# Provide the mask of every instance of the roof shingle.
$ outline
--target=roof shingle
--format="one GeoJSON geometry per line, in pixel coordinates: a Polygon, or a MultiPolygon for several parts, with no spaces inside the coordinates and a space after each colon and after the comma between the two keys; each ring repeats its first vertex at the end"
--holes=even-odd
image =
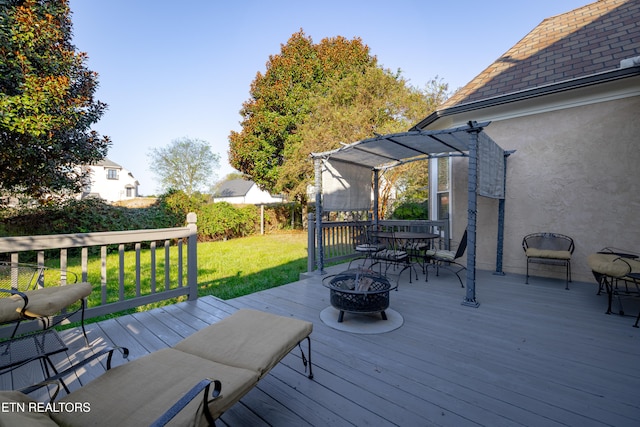
{"type": "Polygon", "coordinates": [[[445,102],[442,109],[559,82],[619,68],[620,60],[640,55],[640,0],[600,0],[566,13],[547,18],[504,54],[445,102]]]}

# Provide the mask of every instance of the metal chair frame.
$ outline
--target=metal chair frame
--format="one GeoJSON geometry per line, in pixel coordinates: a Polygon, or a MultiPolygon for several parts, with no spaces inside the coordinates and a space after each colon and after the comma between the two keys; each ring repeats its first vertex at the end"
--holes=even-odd
{"type": "MultiPolygon", "coordinates": [[[[84,322],[85,319],[84,314],[86,306],[86,302],[84,298],[78,300],[79,307],[70,312],[63,311],[63,316],[56,321],[52,318],[46,317],[40,317],[36,318],[29,316],[26,312],[29,307],[28,297],[24,292],[29,291],[33,291],[44,287],[45,272],[57,270],[40,265],[23,263],[7,262],[0,262],[0,298],[6,297],[17,296],[23,300],[23,306],[19,318],[3,323],[16,323],[11,336],[11,340],[15,337],[22,321],[29,320],[37,320],[41,322],[43,331],[56,326],[66,318],[78,312],[81,312],[81,327],[86,344],[89,345],[84,322]]],[[[59,269],[61,284],[69,285],[77,283],[78,276],[69,270],[59,269]]]]}
{"type": "MultiPolygon", "coordinates": [[[[555,233],[533,233],[523,237],[522,246],[526,254],[528,248],[533,248],[547,250],[567,251],[572,255],[575,248],[574,242],[572,238],[563,234],[555,233]]],[[[572,281],[571,276],[571,266],[570,259],[552,258],[530,256],[526,255],[526,276],[525,283],[528,284],[529,274],[529,263],[535,263],[553,265],[560,265],[566,267],[566,285],[565,289],[569,290],[569,283],[572,281]]]]}
{"type": "MultiPolygon", "coordinates": [[[[464,285],[459,273],[466,270],[466,266],[456,262],[455,261],[463,256],[467,247],[467,232],[466,228],[464,232],[456,251],[451,258],[449,255],[451,251],[446,251],[447,256],[445,257],[438,254],[438,250],[435,250],[433,254],[427,253],[425,256],[428,262],[426,265],[426,281],[428,281],[428,268],[430,265],[434,265],[436,269],[436,276],[439,276],[439,269],[442,268],[448,269],[454,273],[464,289],[464,285]],[[450,265],[454,265],[458,267],[456,270],[452,269],[450,265]]],[[[441,253],[445,253],[443,250],[441,253]]]]}

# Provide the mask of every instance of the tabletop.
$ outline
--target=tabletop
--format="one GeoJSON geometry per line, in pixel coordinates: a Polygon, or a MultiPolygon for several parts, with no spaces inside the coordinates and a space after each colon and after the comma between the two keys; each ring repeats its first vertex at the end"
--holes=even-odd
{"type": "Polygon", "coordinates": [[[435,239],[440,237],[438,234],[425,232],[374,232],[373,235],[383,238],[392,238],[410,240],[426,240],[435,239]]]}

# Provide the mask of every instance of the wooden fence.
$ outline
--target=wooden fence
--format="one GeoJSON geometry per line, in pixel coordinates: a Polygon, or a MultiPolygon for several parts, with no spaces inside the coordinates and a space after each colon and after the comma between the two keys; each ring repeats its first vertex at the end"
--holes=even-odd
{"type": "MultiPolygon", "coordinates": [[[[372,226],[370,221],[331,221],[322,223],[323,261],[323,265],[344,261],[359,255],[355,250],[356,245],[362,242],[364,230],[367,226],[372,226]]],[[[428,232],[439,234],[444,248],[449,249],[450,237],[449,224],[448,220],[382,220],[378,223],[381,230],[397,231],[428,232]]],[[[318,266],[317,232],[314,214],[309,214],[308,226],[308,255],[307,272],[313,272],[318,266]]]]}
{"type": "MultiPolygon", "coordinates": [[[[101,316],[185,295],[190,300],[197,300],[197,215],[191,212],[187,217],[187,226],[176,228],[34,236],[0,237],[0,258],[13,263],[30,262],[51,267],[51,260],[55,260],[55,267],[61,271],[56,283],[62,286],[66,285],[68,272],[79,271],[78,281],[90,282],[94,285],[90,303],[85,312],[86,318],[101,316]],[[100,293],[100,299],[94,297],[96,292],[100,293]],[[126,264],[133,264],[133,269],[126,264]]],[[[38,326],[35,321],[20,327],[22,331],[35,330],[38,326]]],[[[0,337],[8,336],[11,327],[0,328],[0,337]]],[[[77,314],[68,321],[80,320],[77,314]]]]}

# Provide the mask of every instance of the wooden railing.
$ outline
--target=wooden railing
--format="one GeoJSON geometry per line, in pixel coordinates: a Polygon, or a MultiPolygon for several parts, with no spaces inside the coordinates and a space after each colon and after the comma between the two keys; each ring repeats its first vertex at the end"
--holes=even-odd
{"type": "MultiPolygon", "coordinates": [[[[323,265],[347,260],[359,255],[355,250],[356,245],[361,243],[364,228],[371,225],[370,221],[336,221],[334,222],[322,222],[323,260],[323,265]]],[[[383,230],[422,232],[429,232],[439,234],[443,248],[449,249],[450,237],[449,224],[448,220],[382,220],[377,224],[383,230]]],[[[307,271],[311,272],[317,269],[318,265],[317,240],[316,224],[314,215],[310,213],[308,223],[308,258],[307,271]]]]}
{"type": "MultiPolygon", "coordinates": [[[[59,285],[66,285],[68,272],[79,271],[78,280],[93,283],[93,293],[85,313],[87,318],[105,315],[185,295],[190,300],[197,300],[197,236],[196,215],[190,212],[187,216],[187,227],[125,231],[10,237],[0,237],[0,257],[13,263],[30,262],[43,266],[46,260],[56,259],[54,267],[61,270],[59,285]],[[94,296],[97,291],[101,294],[99,299],[94,296]],[[108,254],[116,252],[117,256],[108,254]]],[[[21,330],[34,330],[38,325],[25,325],[21,330]]],[[[1,328],[0,337],[6,336],[7,328],[1,328]]],[[[68,321],[79,320],[76,315],[68,321]]]]}

